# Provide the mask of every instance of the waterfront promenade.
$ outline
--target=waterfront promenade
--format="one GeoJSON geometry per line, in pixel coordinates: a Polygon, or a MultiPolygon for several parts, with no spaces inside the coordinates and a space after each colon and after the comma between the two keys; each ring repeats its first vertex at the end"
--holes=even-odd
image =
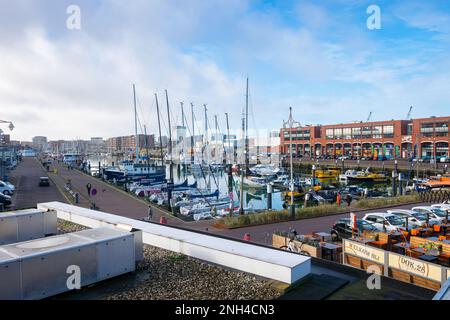
{"type": "MultiPolygon", "coordinates": [[[[14,196],[14,203],[16,208],[24,208],[35,207],[38,202],[58,201],[75,204],[75,199],[64,190],[64,185],[70,180],[74,191],[80,194],[78,206],[90,208],[92,201],[103,211],[130,218],[139,219],[146,217],[149,203],[132,195],[127,193],[119,188],[111,185],[77,170],[70,170],[62,163],[53,162],[50,168],[50,172],[46,172],[40,163],[36,158],[25,158],[17,169],[12,172],[11,177],[18,187],[18,191],[14,196]],[[39,176],[47,175],[52,179],[51,187],[38,187],[39,176]],[[87,197],[86,183],[91,183],[93,189],[97,189],[97,195],[93,197],[87,197]],[[55,168],[57,173],[52,172],[55,168]]],[[[287,231],[291,228],[295,228],[298,233],[303,234],[319,231],[329,232],[334,222],[343,217],[349,217],[348,213],[315,218],[233,229],[220,229],[213,227],[215,220],[207,220],[196,222],[186,222],[170,215],[155,206],[153,212],[153,221],[159,222],[161,216],[166,216],[168,224],[190,229],[207,231],[216,234],[242,239],[245,233],[250,233],[251,241],[270,245],[272,234],[277,231],[287,231]]],[[[369,212],[385,211],[385,209],[372,209],[356,214],[360,217],[369,212]]],[[[410,208],[420,204],[399,206],[396,208],[410,208]]]]}
{"type": "MultiPolygon", "coordinates": [[[[93,202],[101,210],[107,212],[134,219],[141,219],[148,216],[148,207],[149,203],[132,195],[127,193],[119,188],[111,185],[99,179],[74,169],[69,169],[64,163],[53,161],[50,168],[49,176],[57,186],[67,197],[66,201],[75,204],[75,199],[64,190],[65,184],[70,180],[73,191],[79,193],[79,201],[78,205],[83,207],[90,208],[93,202]],[[89,182],[92,187],[91,191],[95,189],[98,193],[94,196],[88,196],[86,186],[89,182]]],[[[181,220],[167,214],[163,211],[156,207],[153,207],[153,221],[159,221],[161,216],[165,216],[169,223],[175,225],[187,224],[181,220]]]]}

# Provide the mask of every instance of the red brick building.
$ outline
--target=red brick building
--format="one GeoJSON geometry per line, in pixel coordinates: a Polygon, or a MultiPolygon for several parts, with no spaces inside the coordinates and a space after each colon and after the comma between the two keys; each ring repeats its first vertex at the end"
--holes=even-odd
{"type": "MultiPolygon", "coordinates": [[[[349,157],[379,159],[407,158],[411,157],[422,158],[434,158],[449,157],[449,145],[450,139],[448,130],[450,121],[450,117],[433,117],[409,120],[396,120],[372,122],[360,122],[344,124],[308,126],[292,128],[292,144],[294,157],[315,157],[324,155],[335,156],[345,155],[349,157]]],[[[281,128],[281,144],[284,154],[289,154],[290,138],[290,128],[281,128]]]]}

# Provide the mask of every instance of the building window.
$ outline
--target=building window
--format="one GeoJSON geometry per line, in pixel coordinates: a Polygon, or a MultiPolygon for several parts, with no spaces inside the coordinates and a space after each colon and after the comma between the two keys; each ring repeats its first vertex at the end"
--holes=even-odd
{"type": "Polygon", "coordinates": [[[333,129],[326,129],[326,139],[334,139],[334,136],[333,129]]]}
{"type": "Polygon", "coordinates": [[[334,129],[335,140],[336,139],[342,139],[343,134],[342,132],[342,128],[338,128],[334,129]]]}
{"type": "Polygon", "coordinates": [[[382,138],[382,126],[374,126],[372,130],[372,137],[377,139],[382,138]]]}
{"type": "Polygon", "coordinates": [[[439,137],[448,136],[448,123],[446,122],[435,123],[435,133],[436,137],[439,137]]]}
{"type": "Polygon", "coordinates": [[[420,131],[423,137],[432,137],[433,135],[433,123],[422,123],[421,126],[420,131]]]}
{"type": "Polygon", "coordinates": [[[343,128],[343,139],[348,139],[346,140],[352,139],[352,128],[343,128]]]}
{"type": "Polygon", "coordinates": [[[412,123],[409,123],[407,126],[407,135],[412,135],[413,133],[413,127],[412,123]]]}
{"type": "Polygon", "coordinates": [[[394,126],[392,125],[387,125],[383,126],[383,134],[384,138],[393,138],[394,136],[394,126]]]}
{"type": "Polygon", "coordinates": [[[362,138],[372,138],[372,128],[369,126],[367,126],[362,128],[362,138]]]}
{"type": "Polygon", "coordinates": [[[354,139],[360,139],[361,137],[361,128],[359,127],[356,127],[352,128],[352,135],[354,139]]]}

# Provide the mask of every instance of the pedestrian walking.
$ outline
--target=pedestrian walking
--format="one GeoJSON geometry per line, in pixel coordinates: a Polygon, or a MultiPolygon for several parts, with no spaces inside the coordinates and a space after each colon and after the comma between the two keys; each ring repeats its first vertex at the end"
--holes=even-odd
{"type": "Polygon", "coordinates": [[[349,206],[350,206],[352,201],[352,196],[349,194],[348,193],[346,197],[346,201],[348,205],[349,206]]]}
{"type": "Polygon", "coordinates": [[[87,183],[86,185],[87,193],[90,198],[91,195],[91,191],[92,187],[91,183],[87,183]]]}
{"type": "Polygon", "coordinates": [[[149,221],[151,221],[153,217],[153,210],[152,206],[149,205],[148,208],[148,217],[149,221]]]}
{"type": "Polygon", "coordinates": [[[338,191],[337,195],[336,200],[337,205],[340,206],[341,204],[341,195],[338,191]]]}

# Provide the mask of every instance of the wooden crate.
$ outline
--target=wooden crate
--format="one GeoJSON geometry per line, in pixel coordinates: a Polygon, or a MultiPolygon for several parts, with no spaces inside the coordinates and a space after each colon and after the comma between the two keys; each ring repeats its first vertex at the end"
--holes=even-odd
{"type": "Polygon", "coordinates": [[[360,269],[362,268],[362,264],[361,259],[350,255],[346,255],[345,259],[347,264],[360,269]]]}
{"type": "Polygon", "coordinates": [[[289,239],[283,236],[275,234],[273,234],[272,237],[272,246],[276,248],[281,248],[288,245],[289,239]]]}
{"type": "Polygon", "coordinates": [[[389,274],[390,276],[391,277],[397,280],[399,280],[405,282],[411,283],[411,276],[410,274],[396,269],[390,268],[389,274]]]}
{"type": "Polygon", "coordinates": [[[361,260],[362,264],[362,268],[365,270],[366,270],[371,266],[377,266],[380,271],[382,276],[384,273],[384,266],[373,262],[368,260],[361,260]]]}
{"type": "MultiPolygon", "coordinates": [[[[320,248],[319,248],[305,244],[303,244],[302,249],[302,251],[308,252],[311,257],[314,257],[321,258],[322,254],[321,256],[322,249],[320,248]]],[[[299,241],[297,244],[300,245],[299,241]]]]}
{"type": "MultiPolygon", "coordinates": [[[[299,249],[301,246],[301,250],[306,252],[312,257],[316,257],[321,258],[321,248],[319,248],[306,244],[301,245],[303,244],[301,242],[294,240],[294,243],[299,249]]],[[[289,238],[279,235],[273,234],[272,237],[272,246],[278,248],[284,248],[289,245],[290,240],[289,238]]]]}
{"type": "Polygon", "coordinates": [[[419,276],[412,275],[412,283],[419,286],[431,289],[437,291],[439,290],[441,286],[440,283],[430,280],[428,280],[419,276]]]}

